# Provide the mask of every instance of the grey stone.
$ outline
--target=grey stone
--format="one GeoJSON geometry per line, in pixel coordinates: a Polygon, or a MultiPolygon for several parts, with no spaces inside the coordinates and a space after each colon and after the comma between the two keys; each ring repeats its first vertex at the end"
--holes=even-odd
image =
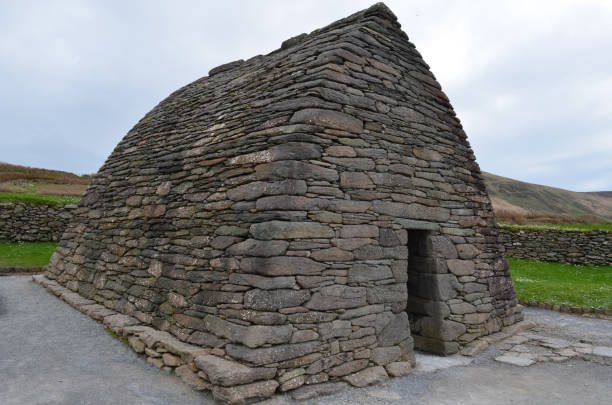
{"type": "Polygon", "coordinates": [[[371,225],[344,225],[340,231],[340,236],[343,238],[379,238],[379,230],[377,226],[371,225]]]}
{"type": "Polygon", "coordinates": [[[356,387],[364,387],[376,384],[379,384],[389,379],[384,367],[377,366],[375,367],[370,367],[358,372],[345,377],[343,379],[347,381],[352,385],[356,387]]]}
{"type": "Polygon", "coordinates": [[[436,353],[444,355],[448,355],[456,353],[459,351],[459,344],[456,342],[449,342],[434,338],[427,337],[416,335],[414,335],[414,347],[417,349],[428,352],[436,353]]]}
{"type": "Polygon", "coordinates": [[[236,201],[249,200],[253,200],[265,194],[266,183],[262,182],[253,182],[247,184],[236,187],[227,191],[227,197],[231,200],[236,201]]]}
{"type": "Polygon", "coordinates": [[[195,358],[195,363],[197,367],[205,373],[212,384],[228,387],[238,385],[242,385],[261,380],[268,380],[274,378],[276,372],[276,368],[267,368],[261,367],[257,368],[249,367],[236,362],[227,360],[213,355],[203,355],[195,358]]]}
{"type": "Polygon", "coordinates": [[[286,289],[272,290],[264,290],[257,289],[246,292],[244,299],[244,304],[246,308],[251,308],[257,310],[272,311],[276,311],[282,308],[287,308],[301,305],[310,298],[310,292],[307,290],[290,290],[286,289]]]}
{"type": "Polygon", "coordinates": [[[319,332],[322,338],[325,339],[345,337],[349,336],[351,334],[352,330],[351,322],[344,320],[335,320],[329,323],[323,323],[319,324],[319,332]]]}
{"type": "Polygon", "coordinates": [[[337,171],[312,164],[299,161],[292,161],[288,160],[262,164],[255,167],[257,179],[264,180],[306,179],[334,181],[338,181],[339,176],[337,171]]]}
{"type": "Polygon", "coordinates": [[[399,346],[392,346],[390,347],[380,347],[372,349],[372,354],[371,358],[376,364],[380,366],[399,361],[401,358],[401,350],[399,346]]]}
{"type": "Polygon", "coordinates": [[[404,229],[423,230],[433,231],[437,231],[441,228],[438,224],[425,221],[421,221],[401,218],[396,218],[393,222],[399,225],[404,229]]]}
{"type": "Polygon", "coordinates": [[[263,312],[247,309],[220,309],[220,314],[227,317],[261,325],[274,325],[283,324],[286,322],[287,316],[276,312],[263,312]]]}
{"type": "Polygon", "coordinates": [[[318,398],[324,396],[331,395],[344,390],[350,386],[344,382],[327,382],[323,383],[303,386],[290,393],[292,398],[298,400],[304,400],[314,398],[318,398]]]}
{"type": "Polygon", "coordinates": [[[224,345],[225,341],[219,338],[212,334],[206,332],[198,331],[194,331],[190,336],[187,341],[192,344],[205,347],[220,347],[224,345]]]}
{"type": "Polygon", "coordinates": [[[612,358],[612,347],[600,346],[595,346],[594,348],[593,346],[592,354],[598,356],[612,358]]]}
{"type": "Polygon", "coordinates": [[[473,274],[475,269],[475,265],[473,261],[467,260],[453,259],[449,259],[451,260],[447,260],[448,269],[454,274],[458,276],[469,276],[473,274]]]}
{"type": "Polygon", "coordinates": [[[294,210],[298,211],[319,210],[323,210],[329,206],[329,200],[321,198],[312,198],[301,196],[278,195],[276,196],[270,196],[259,198],[256,203],[256,210],[294,210]]]}
{"type": "Polygon", "coordinates": [[[447,237],[443,236],[436,236],[432,235],[420,240],[419,248],[421,256],[426,256],[442,258],[449,259],[456,259],[458,254],[454,245],[447,237]]]}
{"type": "Polygon", "coordinates": [[[235,359],[242,360],[257,366],[279,362],[300,357],[310,353],[323,350],[322,344],[316,340],[311,342],[282,345],[276,345],[271,347],[251,349],[247,347],[239,345],[229,344],[226,347],[227,354],[235,359]]]}
{"type": "Polygon", "coordinates": [[[279,256],[283,255],[286,252],[289,242],[280,240],[266,241],[262,241],[254,239],[247,239],[228,248],[227,253],[233,256],[258,256],[262,257],[279,256]]]}
{"type": "Polygon", "coordinates": [[[409,258],[409,266],[411,271],[415,271],[420,273],[424,273],[443,274],[448,272],[447,263],[445,259],[433,257],[426,257],[414,256],[409,258]]]}
{"type": "Polygon", "coordinates": [[[213,386],[213,398],[217,401],[230,405],[241,405],[254,400],[263,399],[270,397],[274,394],[279,385],[278,381],[272,380],[267,380],[239,386],[227,387],[213,386]]]}
{"type": "Polygon", "coordinates": [[[411,372],[412,368],[411,362],[406,361],[400,362],[394,362],[386,365],[385,368],[388,374],[392,377],[399,377],[407,375],[411,372]]]}
{"type": "Polygon", "coordinates": [[[323,287],[319,292],[315,292],[305,306],[310,309],[319,311],[323,311],[337,309],[345,309],[363,306],[366,305],[366,289],[362,287],[350,287],[343,285],[333,285],[331,286],[323,287]]]}
{"type": "Polygon", "coordinates": [[[350,309],[346,311],[340,315],[340,319],[350,319],[372,314],[380,313],[384,311],[384,304],[378,304],[376,305],[369,305],[358,308],[350,309]]]}
{"type": "Polygon", "coordinates": [[[369,361],[366,359],[361,359],[357,360],[350,361],[334,367],[329,370],[328,373],[331,377],[339,377],[354,373],[368,366],[369,361]]]}
{"type": "MultiPolygon", "coordinates": [[[[415,313],[424,314],[434,318],[439,319],[447,318],[451,313],[449,306],[446,302],[440,301],[434,301],[430,299],[425,299],[417,297],[413,294],[409,294],[408,303],[408,307],[411,313],[415,313]]],[[[457,303],[452,305],[458,305],[457,303]]]]}
{"type": "Polygon", "coordinates": [[[401,240],[397,233],[397,232],[401,232],[406,233],[406,231],[395,231],[391,229],[386,228],[382,228],[380,231],[380,243],[382,246],[391,247],[407,243],[401,240]]]}
{"type": "Polygon", "coordinates": [[[348,131],[348,132],[361,133],[363,129],[363,125],[362,121],[357,119],[350,115],[335,111],[309,108],[297,112],[290,118],[290,123],[304,123],[348,131]]]}
{"type": "Polygon", "coordinates": [[[401,312],[401,313],[393,315],[381,332],[378,339],[379,346],[383,347],[387,347],[396,345],[410,337],[410,327],[407,312],[401,312]]]}
{"type": "Polygon", "coordinates": [[[302,160],[317,159],[321,157],[322,151],[321,147],[317,144],[301,142],[289,142],[284,144],[274,146],[269,149],[272,160],[302,160]]]}
{"type": "Polygon", "coordinates": [[[299,330],[294,332],[291,339],[291,343],[298,343],[310,341],[319,339],[320,335],[316,332],[312,330],[299,330]]]}
{"type": "Polygon", "coordinates": [[[250,326],[243,326],[225,320],[213,315],[207,315],[204,321],[207,330],[214,334],[228,339],[233,342],[241,343],[251,348],[259,347],[265,344],[277,344],[286,343],[290,341],[293,330],[290,325],[274,326],[262,326],[258,325],[250,326]]]}
{"type": "Polygon", "coordinates": [[[280,276],[303,275],[318,275],[325,269],[325,265],[316,262],[310,259],[302,257],[280,256],[281,257],[262,258],[252,257],[242,259],[240,263],[240,269],[245,272],[250,273],[255,273],[268,276],[280,276]]]}
{"type": "Polygon", "coordinates": [[[355,263],[351,268],[349,272],[348,279],[350,283],[355,283],[372,281],[388,279],[393,277],[391,270],[388,266],[384,265],[371,265],[364,263],[355,263]]]}
{"type": "Polygon", "coordinates": [[[458,322],[447,320],[436,319],[428,317],[424,317],[420,319],[421,332],[422,336],[435,338],[446,341],[453,341],[461,335],[466,332],[466,326],[463,324],[458,322]]]}
{"type": "Polygon", "coordinates": [[[345,158],[327,157],[323,159],[326,160],[325,161],[336,165],[345,167],[352,170],[372,170],[375,168],[375,164],[373,160],[368,158],[345,158]]]}
{"type": "Polygon", "coordinates": [[[333,248],[317,250],[311,253],[312,259],[319,261],[340,261],[338,262],[353,261],[353,255],[351,252],[347,251],[334,247],[333,248]]]}
{"type": "Polygon", "coordinates": [[[450,212],[448,209],[440,207],[430,207],[418,204],[408,204],[383,201],[374,201],[373,206],[375,212],[385,215],[414,219],[444,222],[450,218],[450,212]]]}
{"type": "Polygon", "coordinates": [[[367,300],[368,304],[391,303],[402,303],[405,305],[408,297],[407,286],[404,282],[400,284],[391,284],[371,287],[367,287],[367,300]]]}
{"type": "Polygon", "coordinates": [[[232,273],[229,278],[230,283],[238,285],[246,285],[255,287],[261,289],[290,289],[297,288],[295,277],[266,277],[250,274],[232,273]]]}
{"type": "Polygon", "coordinates": [[[239,293],[228,292],[214,291],[205,290],[197,294],[194,298],[194,302],[202,305],[213,306],[219,304],[233,304],[242,303],[243,299],[243,294],[239,293]]]}
{"type": "Polygon", "coordinates": [[[457,253],[460,259],[471,259],[475,257],[480,253],[478,249],[474,246],[469,244],[458,244],[460,245],[456,245],[457,253]]]}
{"type": "Polygon", "coordinates": [[[330,238],[334,236],[334,232],[330,227],[311,222],[296,222],[274,221],[268,221],[251,225],[250,232],[256,239],[268,240],[275,239],[287,239],[310,238],[330,238]]]}
{"type": "MultiPolygon", "coordinates": [[[[456,297],[461,287],[456,278],[453,274],[435,274],[421,273],[417,276],[416,274],[408,280],[410,293],[422,298],[430,299],[438,301],[445,301],[456,297]]],[[[463,287],[465,292],[466,283],[463,287]]]]}
{"type": "Polygon", "coordinates": [[[473,305],[469,303],[465,302],[460,302],[462,303],[450,304],[450,309],[453,314],[457,314],[460,315],[472,313],[476,312],[476,307],[473,305]]]}
{"type": "Polygon", "coordinates": [[[525,357],[521,357],[508,353],[504,354],[504,355],[496,357],[495,360],[499,362],[508,364],[516,366],[523,367],[529,366],[536,363],[535,359],[525,357]]]}
{"type": "Polygon", "coordinates": [[[175,375],[179,377],[183,382],[192,388],[197,391],[202,391],[207,390],[212,388],[208,382],[201,378],[195,373],[191,369],[188,365],[183,365],[174,369],[175,375]]]}
{"type": "Polygon", "coordinates": [[[325,153],[330,156],[339,157],[356,157],[357,155],[353,147],[347,146],[335,145],[328,147],[325,151],[325,153]]]}
{"type": "Polygon", "coordinates": [[[340,184],[342,188],[350,188],[367,189],[371,189],[375,187],[373,182],[367,174],[359,172],[343,172],[340,176],[340,184]]]}

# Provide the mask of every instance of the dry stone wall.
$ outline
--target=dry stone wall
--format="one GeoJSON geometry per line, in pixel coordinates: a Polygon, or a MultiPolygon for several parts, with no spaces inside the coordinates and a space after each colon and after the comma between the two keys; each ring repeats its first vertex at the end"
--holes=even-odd
{"type": "Polygon", "coordinates": [[[612,266],[612,232],[601,230],[585,231],[538,229],[519,229],[508,227],[501,227],[500,233],[508,256],[515,258],[557,262],[571,264],[591,266],[612,266]]]}
{"type": "Polygon", "coordinates": [[[414,361],[413,346],[447,354],[485,334],[496,332],[522,318],[479,167],[459,122],[441,88],[388,9],[382,3],[321,29],[286,41],[278,51],[214,68],[207,76],[175,92],[144,117],[119,144],[93,180],[50,262],[47,277],[87,299],[194,346],[209,348],[209,357],[195,363],[219,400],[240,403],[234,395],[257,396],[255,392],[310,390],[317,384],[350,384],[361,386],[379,381],[414,361]],[[238,377],[222,377],[233,368],[242,370],[238,377]]]}
{"type": "Polygon", "coordinates": [[[77,206],[75,205],[53,206],[34,204],[8,203],[0,203],[0,242],[37,242],[58,241],[70,221],[77,206]]]}

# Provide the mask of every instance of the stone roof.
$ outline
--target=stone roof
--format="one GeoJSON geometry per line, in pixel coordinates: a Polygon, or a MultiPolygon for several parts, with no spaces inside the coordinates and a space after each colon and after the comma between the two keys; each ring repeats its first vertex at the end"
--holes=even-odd
{"type": "Polygon", "coordinates": [[[345,380],[354,385],[372,383],[410,368],[414,347],[447,354],[457,352],[463,345],[521,319],[490,202],[477,163],[460,123],[441,87],[388,8],[381,3],[318,30],[289,39],[274,53],[216,67],[206,76],[172,93],[135,125],[118,145],[92,181],[54,255],[47,276],[83,296],[156,330],[164,330],[180,340],[204,348],[208,357],[189,366],[203,371],[199,385],[212,387],[215,397],[227,402],[318,383],[341,384],[345,380]],[[228,389],[214,371],[228,363],[242,366],[249,381],[228,389]]]}

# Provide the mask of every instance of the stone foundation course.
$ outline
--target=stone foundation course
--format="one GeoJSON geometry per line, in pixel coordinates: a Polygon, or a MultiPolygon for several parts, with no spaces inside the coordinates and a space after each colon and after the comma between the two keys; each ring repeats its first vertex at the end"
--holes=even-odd
{"type": "Polygon", "coordinates": [[[557,262],[569,264],[589,266],[612,266],[612,232],[604,230],[593,230],[589,231],[575,230],[531,229],[520,229],[504,226],[499,231],[508,256],[515,258],[557,262]]]}
{"type": "Polygon", "coordinates": [[[211,389],[216,400],[236,404],[290,391],[304,397],[350,385],[362,387],[408,371],[414,360],[414,347],[442,354],[455,354],[472,341],[523,320],[484,183],[466,136],[445,94],[389,9],[379,4],[320,29],[288,40],[273,53],[216,67],[207,76],[176,91],[151,111],[123,139],[94,178],[61,239],[45,275],[54,288],[63,288],[62,297],[82,297],[92,314],[117,327],[157,365],[177,370],[211,389]],[[175,346],[195,353],[183,355],[167,341],[172,337],[175,346]]]}
{"type": "Polygon", "coordinates": [[[72,204],[61,206],[51,206],[39,204],[0,203],[0,243],[11,242],[42,242],[59,241],[62,234],[70,221],[77,206],[72,204]]]}

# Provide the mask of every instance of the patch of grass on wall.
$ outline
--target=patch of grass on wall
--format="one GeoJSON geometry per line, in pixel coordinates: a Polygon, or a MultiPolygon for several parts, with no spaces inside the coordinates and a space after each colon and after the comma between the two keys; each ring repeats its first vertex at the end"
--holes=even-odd
{"type": "Polygon", "coordinates": [[[81,198],[75,197],[53,196],[35,194],[19,193],[0,192],[0,203],[4,202],[21,203],[41,204],[45,205],[54,206],[70,204],[78,204],[81,198]]]}
{"type": "Polygon", "coordinates": [[[517,293],[518,299],[526,301],[533,301],[551,304],[608,309],[612,308],[612,266],[603,267],[577,266],[556,263],[508,258],[510,269],[517,293]]]}
{"type": "Polygon", "coordinates": [[[48,265],[50,258],[57,246],[57,242],[36,242],[32,243],[0,243],[0,267],[42,267],[48,265]]]}

